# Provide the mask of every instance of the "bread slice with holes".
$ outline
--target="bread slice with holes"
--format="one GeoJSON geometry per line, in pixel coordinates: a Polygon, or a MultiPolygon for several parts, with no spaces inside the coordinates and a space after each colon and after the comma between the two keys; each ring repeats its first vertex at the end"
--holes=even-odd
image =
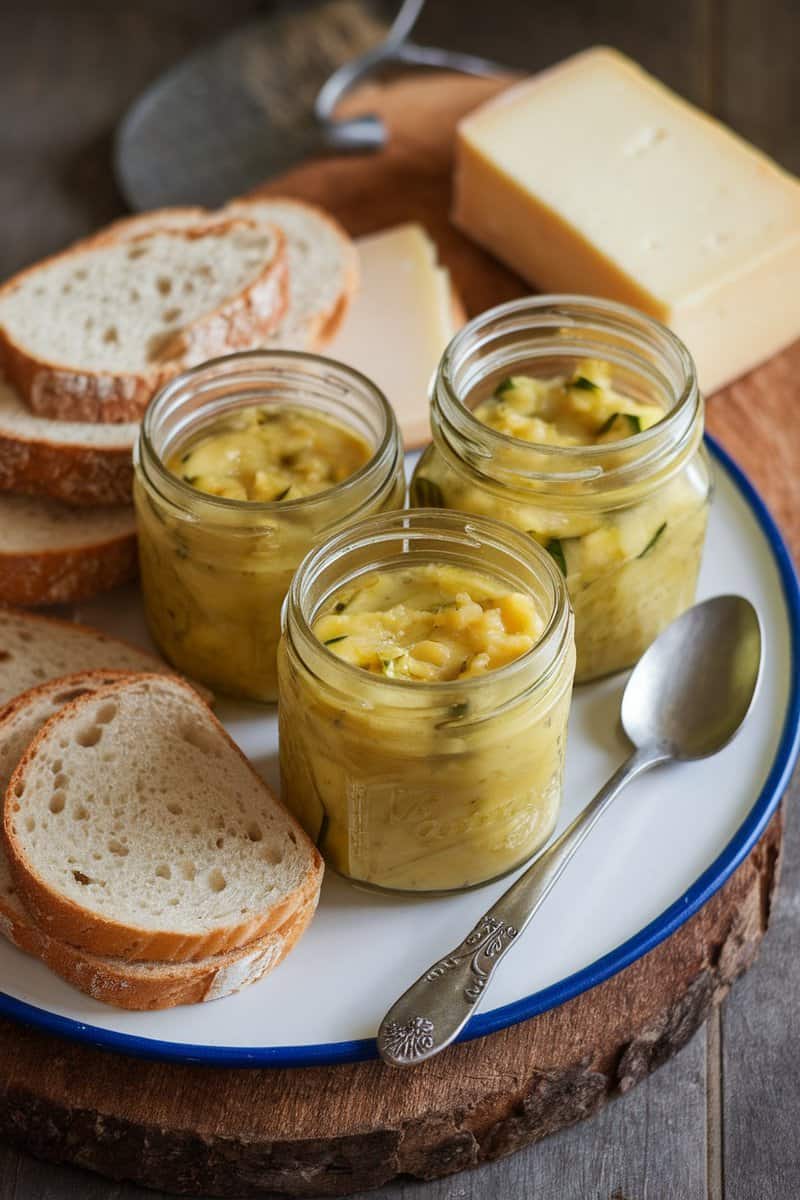
{"type": "MultiPolygon", "coordinates": [[[[35,924],[17,892],[5,854],[0,847],[0,932],[20,949],[39,958],[66,981],[100,1001],[131,1010],[151,1010],[218,999],[260,979],[278,965],[302,935],[315,912],[316,897],[310,901],[277,930],[236,951],[203,959],[196,963],[131,963],[108,956],[95,956],[47,936],[35,924]]],[[[87,671],[52,680],[17,697],[0,710],[0,794],[4,794],[14,770],[34,737],[46,722],[70,702],[128,677],[123,673],[110,671],[87,671]]]]}
{"type": "MultiPolygon", "coordinates": [[[[317,898],[313,898],[277,930],[236,951],[203,959],[196,963],[131,963],[108,956],[95,956],[47,936],[36,925],[17,892],[5,854],[0,847],[0,932],[20,949],[39,958],[66,981],[100,1001],[130,1010],[151,1010],[218,999],[260,979],[278,965],[303,934],[314,913],[317,898]]],[[[128,678],[124,673],[109,671],[87,671],[50,681],[17,697],[0,710],[0,794],[4,794],[14,770],[34,737],[46,722],[72,700],[128,678]]]]}
{"type": "MultiPolygon", "coordinates": [[[[103,671],[174,674],[173,669],[155,656],[140,648],[88,626],[52,617],[9,609],[0,609],[0,706],[6,706],[17,696],[49,681],[80,672],[103,671]]],[[[197,691],[207,699],[211,699],[211,693],[198,686],[197,691]]]]}
{"type": "MultiPolygon", "coordinates": [[[[110,684],[126,678],[122,672],[96,670],[79,672],[46,682],[23,692],[4,703],[0,709],[0,794],[4,795],[14,771],[35,736],[45,723],[68,703],[82,695],[93,693],[110,684]]],[[[36,936],[36,928],[16,889],[6,855],[0,846],[0,931],[10,940],[22,948],[29,949],[36,936]]]]}
{"type": "Polygon", "coordinates": [[[0,360],[7,375],[33,413],[58,420],[101,422],[137,421],[157,387],[177,371],[215,356],[253,346],[277,327],[287,305],[288,278],[284,236],[275,226],[240,218],[181,228],[151,229],[125,241],[102,237],[82,241],[70,249],[16,275],[0,289],[0,360]]]}
{"type": "Polygon", "coordinates": [[[318,894],[322,876],[321,856],[289,813],[278,802],[193,689],[179,681],[152,674],[124,681],[70,702],[41,729],[14,772],[6,794],[3,836],[14,882],[37,926],[51,937],[90,952],[135,961],[183,962],[232,951],[276,930],[318,894]]]}
{"type": "Polygon", "coordinates": [[[95,424],[54,420],[32,414],[15,389],[0,379],[0,491],[42,495],[76,506],[104,506],[131,503],[133,474],[132,451],[138,432],[138,423],[114,424],[95,424]]]}
{"type": "Polygon", "coordinates": [[[274,332],[259,343],[265,349],[320,350],[333,338],[345,316],[359,280],[358,256],[353,242],[338,222],[320,207],[286,196],[234,200],[219,211],[203,214],[203,210],[189,207],[170,208],[123,219],[112,224],[101,236],[127,240],[159,227],[178,229],[193,227],[202,221],[242,219],[280,228],[285,237],[289,276],[289,299],[285,313],[274,332]]]}
{"type": "Polygon", "coordinates": [[[89,598],[134,578],[137,572],[136,528],[133,508],[127,505],[90,509],[74,508],[44,497],[6,494],[0,496],[0,604],[37,606],[73,602],[89,598]]]}

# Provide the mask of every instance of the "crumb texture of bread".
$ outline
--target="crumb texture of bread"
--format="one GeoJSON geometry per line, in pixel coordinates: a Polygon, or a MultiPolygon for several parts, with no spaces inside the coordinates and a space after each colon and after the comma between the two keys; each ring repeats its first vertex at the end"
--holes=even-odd
{"type": "MultiPolygon", "coordinates": [[[[125,678],[124,673],[112,671],[83,671],[50,681],[33,688],[14,698],[0,708],[0,793],[4,796],[13,773],[34,737],[45,723],[68,703],[82,695],[95,693],[109,684],[125,678]]],[[[17,893],[6,856],[0,846],[0,913],[11,925],[30,926],[31,922],[17,893]]]]}
{"type": "Polygon", "coordinates": [[[318,894],[322,872],[321,857],[291,816],[272,795],[196,693],[182,682],[158,676],[139,676],[70,702],[42,728],[11,779],[5,804],[4,838],[15,883],[38,926],[50,936],[94,953],[132,960],[188,961],[236,949],[276,929],[318,894]]]}
{"type": "Polygon", "coordinates": [[[35,735],[44,724],[67,704],[84,695],[93,694],[110,684],[125,680],[132,672],[96,669],[77,672],[61,676],[27,690],[11,699],[0,708],[0,792],[4,795],[12,774],[35,735]]]}

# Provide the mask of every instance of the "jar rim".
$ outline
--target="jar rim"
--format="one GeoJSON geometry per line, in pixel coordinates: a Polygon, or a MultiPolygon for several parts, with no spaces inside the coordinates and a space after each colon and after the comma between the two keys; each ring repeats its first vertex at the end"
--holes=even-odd
{"type": "Polygon", "coordinates": [[[627,305],[579,294],[549,294],[525,297],[498,305],[476,316],[457,332],[445,349],[432,385],[432,408],[446,439],[450,435],[467,444],[477,458],[489,459],[501,450],[528,451],[542,461],[574,462],[576,470],[567,472],[521,471],[517,473],[530,482],[556,483],[616,477],[632,466],[639,470],[651,460],[662,460],[665,449],[679,451],[691,436],[697,412],[703,409],[692,356],[680,338],[662,322],[627,305]],[[487,346],[493,338],[522,336],[533,331],[546,331],[550,326],[556,336],[543,344],[542,354],[576,357],[576,350],[564,335],[590,330],[608,335],[609,341],[581,351],[581,355],[607,359],[634,371],[639,367],[643,378],[651,365],[638,348],[649,350],[658,364],[658,372],[675,400],[662,418],[653,425],[630,436],[607,443],[569,446],[532,442],[502,432],[482,423],[467,405],[467,397],[475,388],[476,380],[463,390],[457,377],[470,353],[487,346]],[[637,456],[622,467],[602,467],[627,452],[637,456]],[[613,342],[613,338],[628,338],[631,349],[613,342]],[[662,372],[672,370],[672,382],[662,372]]]}
{"type": "Polygon", "coordinates": [[[395,464],[398,453],[392,454],[393,447],[402,454],[399,429],[394,411],[382,390],[366,375],[338,360],[310,352],[280,349],[240,351],[210,359],[188,368],[171,378],[154,394],[145,411],[135,449],[134,462],[142,460],[161,482],[194,506],[199,504],[211,512],[281,515],[310,510],[323,501],[327,503],[362,485],[390,459],[387,468],[395,464]],[[266,501],[214,496],[196,489],[168,470],[153,441],[153,424],[166,415],[162,410],[172,404],[187,400],[204,381],[235,381],[243,369],[252,369],[254,375],[261,370],[304,365],[322,368],[336,375],[344,385],[351,384],[374,402],[383,420],[382,435],[370,458],[347,478],[321,491],[292,500],[266,501]]]}
{"type": "MultiPolygon", "coordinates": [[[[480,552],[491,542],[530,566],[531,558],[550,591],[551,600],[543,631],[534,645],[516,659],[488,673],[496,683],[510,682],[529,668],[535,655],[545,663],[532,684],[526,682],[520,692],[545,684],[557,669],[571,637],[572,611],[564,576],[550,554],[532,538],[502,521],[452,509],[418,508],[385,513],[360,520],[312,549],[302,560],[293,577],[282,611],[282,631],[285,639],[301,650],[300,657],[306,667],[315,665],[342,672],[341,678],[375,686],[384,697],[404,695],[446,702],[452,692],[471,693],[488,678],[486,674],[455,680],[417,680],[376,675],[340,658],[319,640],[313,630],[313,620],[319,608],[348,578],[338,579],[317,602],[313,613],[307,612],[305,591],[325,567],[369,543],[394,540],[407,543],[417,537],[431,537],[480,552]]],[[[380,568],[379,561],[349,577],[355,578],[380,568]]],[[[489,577],[499,574],[478,562],[476,570],[489,577]]]]}

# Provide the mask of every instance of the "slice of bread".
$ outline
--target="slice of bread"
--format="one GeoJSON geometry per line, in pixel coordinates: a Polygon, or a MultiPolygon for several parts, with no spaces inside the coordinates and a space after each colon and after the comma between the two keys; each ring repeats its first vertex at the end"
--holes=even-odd
{"type": "MultiPolygon", "coordinates": [[[[55,679],[26,691],[10,700],[0,708],[0,793],[4,795],[14,771],[34,737],[45,723],[68,703],[82,695],[95,692],[111,683],[124,679],[124,673],[110,671],[85,671],[55,679]]],[[[15,887],[6,855],[0,846],[0,930],[9,940],[33,953],[31,946],[36,938],[36,929],[15,887]]]]}
{"type": "Polygon", "coordinates": [[[239,948],[279,928],[319,893],[323,860],[304,832],[271,793],[201,699],[186,683],[156,675],[141,675],[72,701],[43,726],[14,772],[6,794],[3,835],[15,885],[38,927],[54,938],[90,952],[135,961],[190,961],[239,948]]]}
{"type": "Polygon", "coordinates": [[[333,337],[342,323],[359,282],[358,256],[353,242],[338,223],[321,208],[296,200],[276,197],[233,202],[221,211],[224,215],[240,216],[277,225],[285,233],[290,277],[290,298],[286,313],[274,332],[262,342],[265,349],[322,350],[333,337]]]}
{"type": "Polygon", "coordinates": [[[218,355],[251,347],[275,329],[287,305],[288,280],[284,236],[268,223],[236,219],[183,228],[152,229],[126,241],[105,237],[91,238],[15,276],[0,289],[0,356],[6,373],[33,412],[53,419],[120,422],[138,420],[157,387],[178,370],[218,355]]]}
{"type": "MultiPolygon", "coordinates": [[[[219,998],[256,981],[277,965],[302,935],[315,910],[315,899],[309,902],[276,931],[235,952],[184,964],[136,963],[88,954],[41,932],[31,918],[16,889],[5,854],[0,847],[0,932],[20,949],[38,957],[65,980],[96,999],[128,1009],[151,1010],[219,998]]],[[[41,727],[66,704],[81,695],[90,694],[127,677],[119,672],[87,671],[54,680],[26,692],[0,710],[0,793],[4,794],[14,769],[41,727]]]]}
{"type": "Polygon", "coordinates": [[[78,601],[114,587],[135,577],[137,569],[137,559],[134,510],[130,505],[91,509],[73,508],[47,498],[6,494],[0,496],[0,604],[35,606],[78,601]]]}
{"type": "Polygon", "coordinates": [[[317,206],[285,197],[235,200],[215,213],[188,207],[162,209],[117,221],[99,236],[128,240],[156,228],[184,229],[197,226],[202,220],[216,222],[228,219],[243,219],[280,228],[285,236],[289,273],[289,302],[285,314],[274,332],[259,343],[266,349],[320,350],[331,340],[342,322],[358,284],[359,273],[357,252],[348,234],[329,214],[317,206]]]}
{"type": "MultiPolygon", "coordinates": [[[[125,673],[99,670],[79,672],[55,679],[26,691],[0,706],[0,793],[3,797],[14,771],[34,737],[45,723],[68,703],[82,695],[96,692],[103,687],[126,678],[125,673]]],[[[0,846],[0,932],[21,948],[29,949],[23,942],[32,942],[35,937],[35,925],[25,909],[15,886],[6,855],[0,846]]]]}
{"type": "Polygon", "coordinates": [[[98,506],[131,503],[133,477],[132,450],[138,434],[138,424],[94,424],[53,420],[33,415],[12,387],[0,379],[0,492],[17,492],[42,495],[74,505],[98,506]]]}
{"type": "Polygon", "coordinates": [[[5,706],[20,694],[49,681],[80,672],[104,671],[175,674],[171,668],[153,655],[128,643],[87,626],[55,618],[9,609],[0,609],[0,706],[5,706]]]}

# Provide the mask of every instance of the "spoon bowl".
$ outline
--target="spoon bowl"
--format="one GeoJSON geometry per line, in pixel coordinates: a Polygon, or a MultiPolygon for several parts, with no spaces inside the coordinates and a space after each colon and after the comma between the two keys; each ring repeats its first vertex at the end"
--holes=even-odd
{"type": "Polygon", "coordinates": [[[761,628],[754,606],[742,596],[722,595],[694,606],[673,622],[646,651],[630,676],[622,701],[621,718],[625,733],[637,748],[656,743],[668,749],[670,758],[687,761],[713,756],[733,738],[750,710],[757,688],[761,659],[761,628]]]}

